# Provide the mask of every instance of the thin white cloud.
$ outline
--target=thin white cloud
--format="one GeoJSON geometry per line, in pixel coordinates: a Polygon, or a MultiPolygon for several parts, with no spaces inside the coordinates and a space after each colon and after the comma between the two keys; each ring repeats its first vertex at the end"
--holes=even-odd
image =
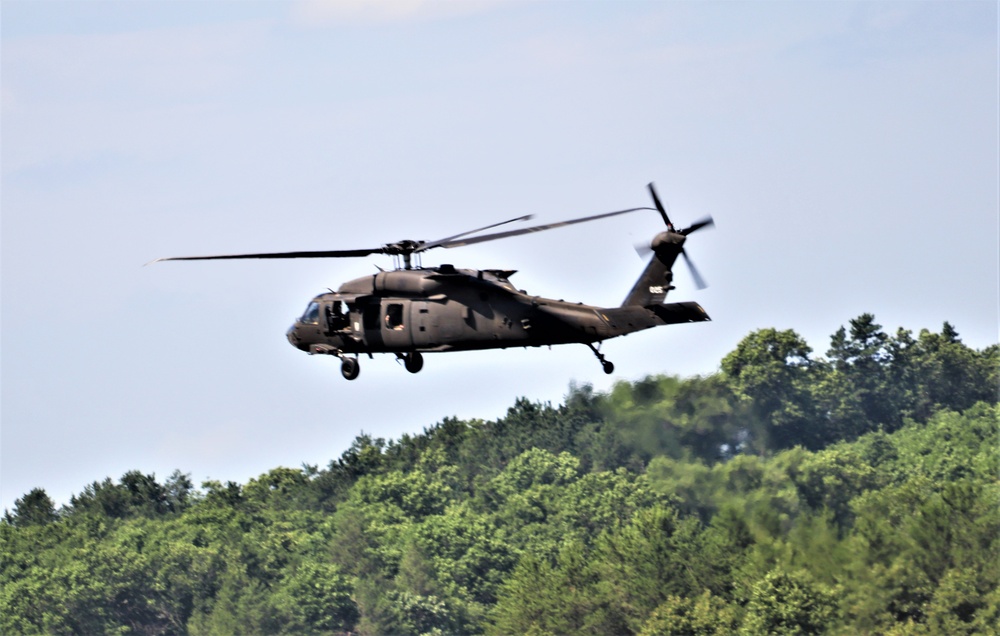
{"type": "Polygon", "coordinates": [[[104,152],[155,155],[176,142],[160,134],[165,124],[163,116],[188,117],[209,109],[229,91],[246,81],[249,71],[245,58],[261,43],[266,25],[260,22],[245,22],[222,26],[171,27],[110,34],[63,34],[20,37],[4,44],[4,55],[17,63],[5,67],[3,86],[3,112],[9,126],[4,147],[4,173],[51,161],[72,161],[104,152]]]}
{"type": "Polygon", "coordinates": [[[292,17],[294,23],[300,26],[317,27],[348,24],[364,24],[409,21],[433,21],[486,12],[501,6],[499,2],[492,0],[302,0],[293,4],[292,17]]]}
{"type": "Polygon", "coordinates": [[[258,22],[246,22],[222,27],[203,26],[146,30],[112,34],[50,35],[20,38],[5,45],[5,53],[17,59],[19,74],[4,79],[34,85],[47,90],[69,91],[76,96],[83,92],[104,96],[136,93],[170,95],[183,91],[202,91],[233,77],[235,62],[261,39],[263,25],[258,22]]]}

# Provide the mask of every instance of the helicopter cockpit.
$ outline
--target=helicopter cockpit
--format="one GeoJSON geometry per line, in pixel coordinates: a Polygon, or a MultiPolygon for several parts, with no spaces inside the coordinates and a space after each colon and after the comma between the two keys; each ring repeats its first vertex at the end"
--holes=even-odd
{"type": "Polygon", "coordinates": [[[314,324],[319,324],[320,306],[316,301],[311,301],[300,319],[301,323],[314,324]]]}
{"type": "Polygon", "coordinates": [[[288,330],[287,336],[292,345],[300,349],[308,351],[310,346],[321,343],[323,336],[334,337],[338,334],[342,336],[350,330],[350,315],[351,307],[342,300],[331,300],[322,297],[318,297],[309,303],[303,313],[288,330]]]}
{"type": "Polygon", "coordinates": [[[348,328],[350,324],[349,315],[350,308],[344,301],[336,300],[321,303],[317,300],[312,300],[299,319],[299,323],[306,324],[318,325],[323,321],[329,332],[338,331],[348,328]]]}

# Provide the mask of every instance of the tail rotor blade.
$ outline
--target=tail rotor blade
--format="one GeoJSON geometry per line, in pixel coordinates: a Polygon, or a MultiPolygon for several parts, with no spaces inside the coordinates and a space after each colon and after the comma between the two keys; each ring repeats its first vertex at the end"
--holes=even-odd
{"type": "Polygon", "coordinates": [[[648,188],[653,199],[657,210],[659,211],[669,231],[674,231],[674,227],[670,220],[663,205],[658,196],[653,183],[649,182],[648,188]]]}
{"type": "Polygon", "coordinates": [[[684,258],[690,270],[693,279],[698,289],[703,289],[707,287],[707,284],[697,269],[685,250],[681,250],[681,254],[684,258]]]}
{"type": "Polygon", "coordinates": [[[643,243],[635,243],[634,248],[636,252],[640,257],[644,259],[651,254],[652,254],[653,250],[651,246],[648,242],[643,243]]]}

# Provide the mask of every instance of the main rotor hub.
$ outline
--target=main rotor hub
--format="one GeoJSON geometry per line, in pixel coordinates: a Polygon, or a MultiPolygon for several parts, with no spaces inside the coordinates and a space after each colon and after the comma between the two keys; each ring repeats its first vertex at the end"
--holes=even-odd
{"type": "Polygon", "coordinates": [[[381,251],[394,257],[396,269],[399,269],[399,257],[402,257],[403,265],[403,269],[409,270],[413,268],[413,260],[412,255],[419,252],[426,243],[425,241],[405,240],[384,245],[381,251]]]}
{"type": "Polygon", "coordinates": [[[386,254],[395,255],[405,255],[412,254],[425,244],[425,241],[403,240],[393,243],[386,244],[383,249],[386,254]]]}

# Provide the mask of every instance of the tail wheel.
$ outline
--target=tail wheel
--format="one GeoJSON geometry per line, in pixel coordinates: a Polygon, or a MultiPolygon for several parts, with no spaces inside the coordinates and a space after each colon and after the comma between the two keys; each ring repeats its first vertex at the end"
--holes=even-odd
{"type": "Polygon", "coordinates": [[[423,355],[419,352],[413,352],[408,354],[404,358],[404,365],[407,371],[414,374],[419,372],[423,367],[423,355]]]}
{"type": "Polygon", "coordinates": [[[606,359],[604,355],[600,353],[599,349],[600,341],[596,347],[593,343],[585,343],[592,351],[598,359],[602,366],[604,372],[609,375],[613,373],[614,369],[614,364],[606,359]]]}
{"type": "Polygon", "coordinates": [[[357,358],[346,357],[342,359],[341,370],[343,377],[348,380],[353,380],[358,377],[360,370],[360,365],[357,358]]]}

